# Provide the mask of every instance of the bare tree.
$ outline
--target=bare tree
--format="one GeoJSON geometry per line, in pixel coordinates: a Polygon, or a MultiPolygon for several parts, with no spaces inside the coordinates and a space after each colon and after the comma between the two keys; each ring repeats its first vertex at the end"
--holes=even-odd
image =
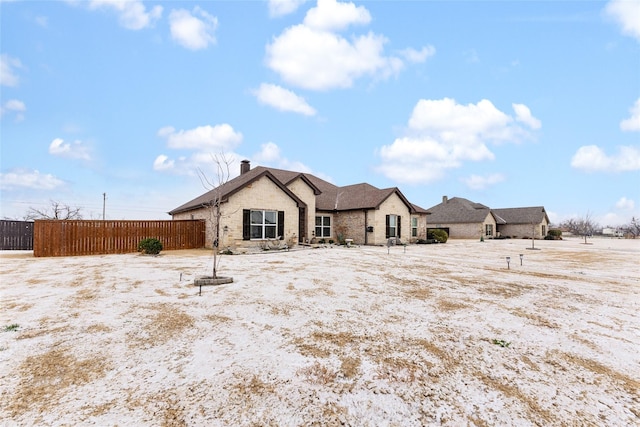
{"type": "Polygon", "coordinates": [[[587,244],[587,237],[592,236],[594,232],[599,226],[592,218],[591,214],[587,213],[584,217],[578,218],[574,218],[564,221],[560,226],[566,229],[573,234],[585,237],[584,238],[584,243],[587,244]]]}
{"type": "Polygon", "coordinates": [[[198,169],[198,175],[204,188],[210,189],[210,199],[202,206],[209,209],[209,220],[212,228],[213,240],[212,238],[213,260],[212,278],[217,279],[218,266],[221,258],[220,246],[221,230],[221,220],[223,213],[221,207],[223,186],[230,180],[230,166],[233,160],[232,158],[227,158],[223,153],[211,156],[216,166],[216,172],[213,180],[209,178],[201,169],[198,169]]]}
{"type": "Polygon", "coordinates": [[[629,223],[622,226],[621,229],[625,235],[628,235],[633,237],[634,239],[640,236],[640,219],[633,217],[629,223]]]}
{"type": "Polygon", "coordinates": [[[50,200],[50,205],[45,208],[38,208],[30,207],[25,216],[25,220],[45,219],[54,220],[69,220],[82,219],[81,207],[72,207],[69,205],[54,200],[50,200]]]}

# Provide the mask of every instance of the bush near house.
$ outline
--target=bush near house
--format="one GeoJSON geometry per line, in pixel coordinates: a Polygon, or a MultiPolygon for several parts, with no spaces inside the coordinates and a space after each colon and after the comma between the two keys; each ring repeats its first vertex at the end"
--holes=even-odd
{"type": "Polygon", "coordinates": [[[138,251],[144,254],[148,254],[155,255],[159,254],[163,247],[162,243],[158,239],[154,238],[147,238],[140,241],[138,245],[138,251]]]}
{"type": "Polygon", "coordinates": [[[544,239],[547,240],[562,240],[562,231],[559,229],[549,229],[548,233],[547,234],[544,239]]]}
{"type": "Polygon", "coordinates": [[[448,235],[446,231],[439,229],[433,229],[435,230],[430,230],[427,235],[427,240],[433,239],[438,241],[438,243],[446,243],[448,239],[448,235]]]}

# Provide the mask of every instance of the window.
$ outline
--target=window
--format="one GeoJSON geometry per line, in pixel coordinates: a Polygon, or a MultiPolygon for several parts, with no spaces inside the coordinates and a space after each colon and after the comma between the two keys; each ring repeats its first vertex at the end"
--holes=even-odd
{"type": "Polygon", "coordinates": [[[315,229],[315,233],[316,237],[331,237],[331,216],[316,216],[315,229]]]}
{"type": "Polygon", "coordinates": [[[485,235],[488,236],[493,236],[493,224],[486,224],[485,227],[485,235]]]}
{"type": "Polygon", "coordinates": [[[395,237],[401,237],[401,217],[396,215],[386,215],[386,238],[395,237]]]}
{"type": "Polygon", "coordinates": [[[269,239],[284,238],[284,211],[259,210],[243,210],[243,240],[256,239],[269,239]]]}
{"type": "Polygon", "coordinates": [[[412,217],[411,220],[411,236],[413,237],[417,237],[418,233],[418,218],[416,217],[412,217]]]}
{"type": "Polygon", "coordinates": [[[546,234],[546,227],[547,226],[543,225],[541,227],[542,232],[542,236],[546,236],[547,232],[546,234]]]}

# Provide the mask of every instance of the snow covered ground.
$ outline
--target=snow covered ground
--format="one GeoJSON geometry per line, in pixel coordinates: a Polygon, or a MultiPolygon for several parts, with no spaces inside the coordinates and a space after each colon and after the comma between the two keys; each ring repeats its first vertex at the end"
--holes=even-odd
{"type": "Polygon", "coordinates": [[[234,283],[199,290],[192,285],[194,277],[208,274],[213,264],[209,250],[164,252],[156,257],[135,254],[37,259],[24,252],[0,252],[0,425],[168,425],[247,426],[351,425],[355,426],[490,425],[588,425],[619,426],[640,425],[640,240],[590,239],[588,246],[577,238],[560,241],[536,241],[534,251],[529,240],[451,241],[445,244],[401,247],[334,247],[222,257],[220,275],[233,277],[234,283]]]}

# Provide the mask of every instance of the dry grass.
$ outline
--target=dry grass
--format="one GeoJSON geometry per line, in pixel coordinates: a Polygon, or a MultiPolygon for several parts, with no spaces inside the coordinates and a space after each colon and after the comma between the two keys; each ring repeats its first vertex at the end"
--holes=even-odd
{"type": "Polygon", "coordinates": [[[194,318],[178,308],[169,304],[160,304],[154,307],[154,311],[151,315],[147,316],[147,323],[142,332],[135,331],[132,337],[134,341],[140,346],[146,347],[150,345],[161,345],[172,339],[174,339],[179,336],[194,325],[194,318]]]}
{"type": "Polygon", "coordinates": [[[58,400],[64,397],[66,389],[70,387],[80,387],[98,378],[102,377],[109,368],[109,362],[101,355],[95,355],[90,358],[80,360],[75,357],[69,348],[55,347],[45,353],[27,357],[18,367],[18,371],[20,378],[18,385],[9,399],[8,407],[13,416],[18,415],[34,409],[41,411],[46,408],[55,407],[58,400]]]}

